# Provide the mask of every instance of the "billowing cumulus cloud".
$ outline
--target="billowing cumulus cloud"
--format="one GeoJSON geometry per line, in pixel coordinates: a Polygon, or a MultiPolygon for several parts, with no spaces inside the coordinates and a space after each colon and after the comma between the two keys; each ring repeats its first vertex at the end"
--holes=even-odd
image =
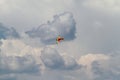
{"type": "Polygon", "coordinates": [[[80,57],[79,62],[78,60],[79,64],[80,64],[84,67],[82,68],[86,68],[84,70],[86,74],[90,79],[91,80],[92,79],[93,80],[94,76],[95,77],[93,72],[92,71],[92,66],[93,62],[97,61],[100,62],[104,61],[108,61],[110,57],[106,55],[102,54],[91,54],[93,53],[85,55],[84,55],[80,57]]]}
{"type": "Polygon", "coordinates": [[[95,75],[95,80],[109,80],[107,79],[112,80],[119,80],[119,75],[116,74],[110,70],[107,70],[100,67],[99,63],[95,62],[93,64],[93,71],[95,75]]]}
{"type": "Polygon", "coordinates": [[[80,67],[76,61],[74,60],[75,59],[66,55],[63,56],[61,55],[60,54],[56,49],[48,47],[47,47],[45,48],[44,48],[41,54],[41,58],[46,67],[53,69],[60,69],[71,70],[76,68],[76,70],[79,66],[80,67]]]}
{"type": "Polygon", "coordinates": [[[33,57],[28,55],[22,57],[18,56],[13,56],[15,57],[11,56],[4,56],[0,57],[0,66],[1,64],[0,69],[0,74],[16,73],[30,73],[39,72],[39,65],[37,65],[33,57]]]}
{"type": "Polygon", "coordinates": [[[27,54],[30,55],[35,55],[39,56],[40,54],[41,48],[34,48],[26,44],[21,40],[15,39],[9,39],[5,40],[1,40],[2,45],[0,46],[1,52],[1,54],[9,56],[23,56],[27,54]]]}
{"type": "Polygon", "coordinates": [[[39,58],[39,54],[41,50],[39,49],[33,48],[19,40],[1,40],[2,44],[0,47],[1,51],[0,52],[0,74],[4,74],[17,73],[36,73],[40,71],[40,61],[39,63],[37,59],[36,59],[38,55],[39,58]]]}
{"type": "Polygon", "coordinates": [[[20,36],[14,28],[8,28],[3,25],[0,23],[0,39],[13,38],[19,38],[20,36]]]}
{"type": "Polygon", "coordinates": [[[109,58],[109,56],[102,54],[95,54],[89,53],[91,54],[84,55],[80,57],[79,62],[81,64],[85,66],[88,65],[92,64],[92,62],[97,61],[104,60],[108,60],[109,58]]]}
{"type": "Polygon", "coordinates": [[[68,70],[79,69],[80,69],[81,66],[79,65],[75,59],[75,58],[72,57],[67,55],[63,55],[64,64],[64,68],[68,70]]]}
{"type": "Polygon", "coordinates": [[[88,54],[86,55],[81,57],[79,61],[80,64],[84,66],[82,67],[84,70],[86,74],[83,75],[87,75],[89,78],[89,80],[119,80],[120,78],[120,67],[119,60],[118,60],[120,56],[118,53],[116,56],[111,55],[97,54],[88,54]]]}
{"type": "Polygon", "coordinates": [[[46,48],[42,51],[41,58],[44,63],[46,66],[47,67],[53,68],[53,69],[57,68],[61,68],[62,66],[63,64],[64,66],[64,62],[61,55],[53,48],[50,48],[48,47],[46,48]]]}
{"type": "Polygon", "coordinates": [[[75,39],[76,25],[75,21],[73,17],[72,13],[66,12],[59,15],[55,15],[54,17],[54,20],[52,21],[48,21],[48,23],[40,25],[40,26],[31,30],[26,32],[26,35],[27,33],[30,37],[35,38],[40,38],[41,41],[45,43],[55,43],[55,40],[58,35],[65,37],[65,40],[71,40],[75,39]]]}
{"type": "MultiPolygon", "coordinates": [[[[118,65],[119,64],[118,62],[117,65],[115,65],[115,64],[111,62],[111,60],[108,62],[104,62],[102,65],[100,62],[96,61],[92,63],[92,69],[94,76],[94,80],[119,80],[120,78],[120,65],[118,65]]],[[[112,60],[113,60],[113,59],[112,58],[112,60]]],[[[114,62],[116,63],[115,61],[114,62]]]]}

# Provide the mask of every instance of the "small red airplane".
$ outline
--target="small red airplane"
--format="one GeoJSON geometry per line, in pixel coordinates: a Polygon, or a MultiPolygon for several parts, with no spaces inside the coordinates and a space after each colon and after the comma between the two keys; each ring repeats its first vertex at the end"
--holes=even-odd
{"type": "Polygon", "coordinates": [[[60,36],[59,35],[56,39],[56,42],[57,44],[61,42],[61,40],[64,40],[64,38],[60,36]]]}

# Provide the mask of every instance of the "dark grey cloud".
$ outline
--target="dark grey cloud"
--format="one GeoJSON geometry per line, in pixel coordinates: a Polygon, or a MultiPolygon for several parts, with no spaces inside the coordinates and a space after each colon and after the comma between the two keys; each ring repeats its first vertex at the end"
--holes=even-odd
{"type": "Polygon", "coordinates": [[[19,38],[20,36],[18,33],[13,27],[9,28],[6,27],[0,23],[0,39],[15,38],[19,38]]]}
{"type": "Polygon", "coordinates": [[[69,70],[76,69],[80,67],[74,59],[74,58],[68,56],[64,56],[60,55],[60,54],[56,49],[48,47],[44,48],[44,49],[41,53],[41,58],[46,67],[53,69],[59,69],[64,70],[62,69],[66,70],[69,70]]]}
{"type": "Polygon", "coordinates": [[[65,37],[66,42],[67,40],[71,40],[75,39],[76,28],[76,24],[74,19],[72,13],[66,12],[64,13],[63,13],[59,15],[55,15],[53,21],[48,21],[48,23],[40,25],[40,26],[31,30],[27,31],[26,30],[26,35],[27,33],[30,37],[35,38],[40,38],[41,41],[45,43],[55,43],[55,40],[58,35],[65,37]]]}
{"type": "Polygon", "coordinates": [[[36,64],[36,63],[33,57],[29,55],[26,55],[22,57],[18,56],[5,56],[1,55],[0,58],[0,74],[4,74],[17,73],[29,73],[27,74],[32,73],[40,72],[39,71],[39,66],[41,65],[36,64]]]}

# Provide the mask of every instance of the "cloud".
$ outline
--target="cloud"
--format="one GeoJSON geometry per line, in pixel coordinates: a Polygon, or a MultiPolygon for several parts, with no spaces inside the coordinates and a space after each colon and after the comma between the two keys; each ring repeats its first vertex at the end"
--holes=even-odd
{"type": "Polygon", "coordinates": [[[12,57],[13,56],[4,56],[0,57],[0,66],[1,64],[0,69],[0,74],[4,74],[15,73],[32,73],[39,72],[39,65],[37,64],[36,63],[33,57],[28,55],[21,57],[20,56],[16,56],[12,57]]]}
{"type": "Polygon", "coordinates": [[[47,47],[47,48],[44,49],[41,53],[41,58],[44,63],[46,66],[47,67],[53,68],[53,69],[62,67],[63,64],[64,66],[64,62],[62,58],[62,57],[55,49],[47,47]]]}
{"type": "Polygon", "coordinates": [[[93,63],[91,62],[103,60],[108,60],[109,58],[110,57],[103,54],[93,54],[91,53],[80,57],[79,62],[78,60],[79,64],[85,65],[83,66],[87,65],[91,65],[93,63]]]}
{"type": "MultiPolygon", "coordinates": [[[[114,65],[112,64],[112,66],[115,66],[111,68],[108,67],[107,68],[101,67],[101,65],[104,65],[104,64],[100,64],[99,62],[96,61],[92,63],[92,71],[93,71],[95,78],[94,80],[119,80],[120,79],[120,68],[118,68],[118,69],[116,68],[116,66],[118,67],[117,65],[114,65]],[[114,71],[115,69],[116,71],[114,71]],[[117,70],[116,70],[117,69],[117,70]]],[[[108,64],[108,63],[105,63],[108,64]]],[[[110,66],[110,65],[109,66],[110,66]]]]}
{"type": "Polygon", "coordinates": [[[26,31],[26,35],[27,34],[32,38],[40,38],[41,41],[45,43],[55,43],[55,40],[58,35],[65,37],[65,40],[71,40],[75,39],[76,28],[76,24],[74,19],[72,13],[66,12],[59,15],[55,15],[54,17],[54,20],[50,22],[49,20],[48,23],[40,25],[38,28],[33,29],[29,31],[26,31]]]}
{"type": "Polygon", "coordinates": [[[83,74],[89,77],[89,80],[119,80],[120,78],[120,66],[119,61],[120,55],[116,53],[117,55],[112,56],[114,55],[97,54],[88,54],[84,56],[81,57],[79,61],[79,64],[83,65],[82,67],[86,74],[83,74]]]}
{"type": "Polygon", "coordinates": [[[41,48],[35,48],[31,46],[30,46],[22,41],[23,40],[15,39],[9,39],[3,40],[4,39],[0,40],[2,44],[1,43],[0,50],[1,48],[1,53],[2,55],[11,56],[23,56],[27,54],[30,55],[35,56],[39,56],[41,51],[41,48]]]}
{"type": "Polygon", "coordinates": [[[79,64],[83,66],[82,67],[86,74],[89,78],[91,80],[95,79],[93,78],[95,77],[93,72],[92,71],[92,66],[93,62],[97,61],[100,62],[109,60],[110,57],[106,55],[102,54],[89,54],[81,56],[79,60],[78,61],[79,64]]]}
{"type": "Polygon", "coordinates": [[[60,54],[56,49],[48,47],[46,47],[46,49],[45,47],[41,53],[41,58],[46,67],[53,69],[69,70],[76,69],[80,67],[77,62],[76,62],[74,58],[64,55],[63,56],[61,55],[60,54]]]}
{"type": "MultiPolygon", "coordinates": [[[[70,57],[69,57],[66,55],[62,55],[62,58],[65,58],[63,59],[64,61],[64,68],[61,66],[61,68],[59,67],[57,68],[47,67],[51,69],[50,70],[46,70],[44,74],[43,75],[40,79],[47,80],[51,79],[50,80],[54,79],[59,80],[59,79],[66,80],[74,80],[79,79],[94,80],[107,80],[102,78],[104,78],[104,75],[101,76],[97,74],[100,72],[96,73],[97,71],[94,70],[96,69],[94,63],[97,62],[100,64],[99,67],[102,68],[106,76],[111,76],[113,75],[106,75],[110,72],[107,73],[106,71],[110,70],[110,67],[108,70],[107,67],[105,69],[105,66],[108,66],[106,65],[111,66],[107,64],[109,64],[111,57],[107,55],[100,53],[102,54],[94,54],[90,53],[92,54],[82,55],[84,56],[80,57],[80,60],[76,63],[78,64],[78,62],[81,67],[78,69],[77,69],[74,67],[69,66],[72,64],[75,64],[76,62],[74,62],[74,58],[70,57]],[[59,69],[60,71],[55,70],[55,69],[59,69]],[[68,60],[68,64],[66,64],[65,63],[67,63],[68,60]],[[99,77],[100,79],[97,78],[99,77]],[[46,76],[48,77],[45,77],[46,76]]],[[[53,51],[49,51],[50,50],[52,50],[50,47],[49,49],[48,51],[48,52],[52,52],[53,51]]],[[[113,76],[116,75],[116,73],[114,73],[113,76]]],[[[45,52],[47,49],[48,48],[45,48],[45,52]]],[[[55,59],[54,57],[50,57],[53,59],[53,58],[55,59]]],[[[110,79],[110,80],[114,79],[113,80],[116,78],[112,79],[114,78],[110,79]]],[[[48,56],[47,58],[49,59],[48,56]]],[[[52,49],[54,50],[56,49],[52,49]]],[[[63,61],[60,61],[62,62],[63,62],[63,61]]],[[[72,65],[74,66],[76,65],[72,65]]]]}
{"type": "Polygon", "coordinates": [[[12,28],[8,28],[3,25],[0,23],[0,39],[15,38],[19,38],[20,36],[17,32],[12,26],[12,28]]]}
{"type": "Polygon", "coordinates": [[[20,40],[12,40],[6,39],[8,40],[1,40],[2,44],[0,47],[1,51],[0,52],[0,74],[4,74],[17,73],[28,73],[26,74],[32,73],[36,73],[40,72],[41,67],[40,65],[41,63],[38,57],[39,57],[39,54],[41,50],[36,48],[33,48],[28,45],[27,45],[20,40]]]}
{"type": "Polygon", "coordinates": [[[80,69],[81,65],[79,65],[75,59],[75,58],[72,57],[67,55],[63,55],[64,64],[64,68],[68,70],[79,69],[80,69]]]}

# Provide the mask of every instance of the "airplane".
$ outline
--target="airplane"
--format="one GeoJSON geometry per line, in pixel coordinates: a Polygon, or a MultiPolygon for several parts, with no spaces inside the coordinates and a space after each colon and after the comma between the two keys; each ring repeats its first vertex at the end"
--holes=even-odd
{"type": "Polygon", "coordinates": [[[64,38],[59,35],[56,39],[56,42],[57,44],[61,42],[61,40],[64,40],[64,38]]]}

